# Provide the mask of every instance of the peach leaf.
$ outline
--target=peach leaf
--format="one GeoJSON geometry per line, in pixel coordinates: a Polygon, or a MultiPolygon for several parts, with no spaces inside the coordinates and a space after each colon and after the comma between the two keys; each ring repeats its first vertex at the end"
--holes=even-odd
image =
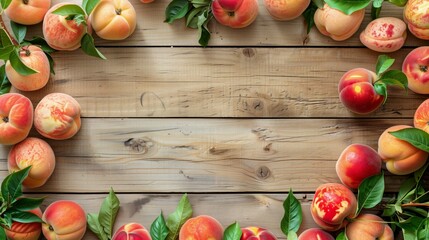
{"type": "Polygon", "coordinates": [[[242,231],[238,222],[234,222],[234,223],[230,225],[225,229],[223,237],[223,240],[240,240],[242,235],[242,231]]]}

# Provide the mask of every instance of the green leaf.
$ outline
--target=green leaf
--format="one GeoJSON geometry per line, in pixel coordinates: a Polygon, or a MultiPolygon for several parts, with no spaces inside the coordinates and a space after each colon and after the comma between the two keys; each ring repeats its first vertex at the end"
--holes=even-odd
{"type": "Polygon", "coordinates": [[[377,81],[379,81],[384,83],[387,85],[398,86],[404,89],[407,89],[408,84],[408,80],[407,77],[402,71],[398,70],[390,70],[388,71],[383,73],[377,81]]]}
{"type": "Polygon", "coordinates": [[[427,161],[425,165],[416,171],[414,173],[414,179],[417,184],[417,185],[421,185],[420,184],[422,181],[424,175],[429,166],[429,161],[427,161]]]}
{"type": "Polygon", "coordinates": [[[66,4],[58,8],[51,13],[56,14],[63,16],[70,16],[81,15],[86,16],[86,14],[84,10],[79,5],[75,4],[66,4]]]}
{"type": "Polygon", "coordinates": [[[385,83],[381,82],[378,82],[378,81],[374,83],[374,88],[376,93],[382,96],[384,96],[383,105],[386,102],[387,98],[387,87],[385,83]]]}
{"type": "Polygon", "coordinates": [[[347,236],[346,235],[344,230],[343,232],[341,232],[337,235],[336,240],[348,240],[347,236]]]}
{"type": "Polygon", "coordinates": [[[409,0],[387,0],[388,2],[400,7],[401,7],[405,6],[408,1],[409,0]]]}
{"type": "Polygon", "coordinates": [[[293,231],[289,231],[288,235],[287,236],[287,240],[298,240],[298,238],[297,233],[293,231]]]}
{"type": "Polygon", "coordinates": [[[97,236],[99,240],[109,240],[109,239],[106,235],[103,228],[98,220],[98,214],[93,214],[89,213],[91,214],[87,214],[87,221],[89,229],[97,236]]]}
{"type": "Polygon", "coordinates": [[[23,63],[19,55],[19,51],[17,48],[16,50],[11,52],[9,60],[13,68],[20,74],[26,76],[36,73],[38,73],[38,72],[30,68],[23,63]]]}
{"type": "Polygon", "coordinates": [[[181,226],[185,223],[185,221],[192,217],[192,207],[188,199],[187,194],[184,194],[179,202],[177,207],[175,211],[167,217],[167,219],[166,224],[169,230],[169,233],[167,237],[168,240],[177,240],[181,226]]]}
{"type": "Polygon", "coordinates": [[[5,71],[5,65],[2,65],[0,68],[0,95],[10,92],[11,86],[12,86],[7,77],[5,71]]]}
{"type": "MultiPolygon", "coordinates": [[[[395,203],[399,204],[405,202],[410,202],[406,199],[414,193],[415,185],[416,187],[416,180],[415,182],[414,178],[409,178],[404,181],[403,181],[401,185],[398,193],[397,202],[395,203]]],[[[410,200],[409,198],[408,200],[410,200]]]]}
{"type": "Polygon", "coordinates": [[[171,23],[175,20],[185,17],[190,8],[188,0],[174,0],[170,2],[165,11],[165,16],[166,18],[164,22],[171,23]]]}
{"type": "Polygon", "coordinates": [[[417,232],[418,238],[420,240],[429,240],[429,218],[426,218],[418,230],[418,234],[417,232]]]}
{"type": "Polygon", "coordinates": [[[206,47],[207,46],[210,39],[210,33],[207,27],[208,21],[210,20],[209,11],[207,8],[203,13],[198,16],[197,27],[198,25],[199,39],[199,44],[204,47],[206,47]]]}
{"type": "MultiPolygon", "coordinates": [[[[380,6],[381,7],[377,7],[373,5],[372,4],[371,11],[371,19],[374,20],[378,18],[379,18],[380,12],[381,14],[382,7],[380,6]]],[[[375,4],[375,1],[374,2],[375,4]]]]}
{"type": "Polygon", "coordinates": [[[31,166],[30,166],[20,170],[12,173],[7,176],[3,181],[1,185],[1,194],[4,200],[8,202],[10,204],[14,203],[18,197],[22,196],[22,183],[28,175],[28,174],[30,170],[31,166]]]}
{"type": "Polygon", "coordinates": [[[422,223],[424,219],[420,217],[414,216],[409,218],[404,221],[399,221],[401,222],[395,223],[401,228],[402,228],[404,239],[405,240],[412,240],[410,239],[416,240],[417,238],[417,231],[422,223]]]}
{"type": "Polygon", "coordinates": [[[390,217],[394,215],[396,211],[396,208],[394,204],[389,204],[385,206],[383,210],[382,216],[386,217],[390,217]]]}
{"type": "Polygon", "coordinates": [[[384,55],[379,55],[377,60],[376,67],[376,75],[379,76],[392,66],[395,60],[395,59],[388,57],[390,56],[384,55]]]}
{"type": "Polygon", "coordinates": [[[309,34],[312,28],[315,24],[314,20],[314,16],[317,9],[319,8],[313,0],[308,7],[306,9],[303,14],[304,19],[307,26],[307,34],[309,34]]]}
{"type": "Polygon", "coordinates": [[[41,37],[33,37],[33,39],[29,40],[24,40],[24,44],[30,44],[38,46],[46,53],[51,53],[56,51],[48,45],[46,41],[41,37]]]}
{"type": "Polygon", "coordinates": [[[0,48],[0,59],[6,61],[10,58],[10,54],[15,50],[15,46],[12,45],[10,46],[0,48]]]}
{"type": "Polygon", "coordinates": [[[383,195],[385,186],[384,181],[384,172],[364,179],[358,188],[358,205],[356,213],[356,217],[360,212],[363,208],[372,208],[381,202],[383,195]]]}
{"type": "Polygon", "coordinates": [[[18,198],[13,205],[13,208],[20,211],[29,211],[37,208],[43,203],[44,199],[45,198],[18,198]]]}
{"type": "Polygon", "coordinates": [[[203,13],[204,9],[204,7],[199,7],[201,8],[196,8],[192,9],[186,17],[186,26],[190,28],[197,29],[198,27],[198,16],[203,13]]]}
{"type": "Polygon", "coordinates": [[[287,237],[289,233],[291,231],[297,232],[299,229],[302,222],[302,208],[300,202],[294,197],[293,193],[291,188],[287,197],[283,203],[283,207],[285,212],[280,225],[282,231],[287,237]]]}
{"type": "Polygon", "coordinates": [[[12,219],[11,213],[5,213],[3,216],[3,221],[5,226],[7,226],[7,228],[11,228],[13,222],[12,219]]]}
{"type": "Polygon", "coordinates": [[[351,0],[347,1],[341,0],[325,0],[325,1],[330,7],[341,11],[348,15],[352,14],[354,12],[362,9],[368,6],[371,2],[371,0],[351,0]]]}
{"type": "Polygon", "coordinates": [[[16,211],[18,212],[13,212],[11,213],[12,219],[12,221],[23,223],[31,223],[35,222],[42,223],[43,221],[41,218],[34,214],[30,212],[22,211],[16,211]]]}
{"type": "Polygon", "coordinates": [[[224,232],[223,239],[224,240],[240,240],[242,235],[242,231],[239,224],[236,222],[227,227],[224,232]]]}
{"type": "Polygon", "coordinates": [[[54,67],[55,63],[53,58],[52,57],[49,53],[45,52],[46,55],[48,59],[50,67],[50,73],[55,75],[54,67]]]}
{"type": "Polygon", "coordinates": [[[81,41],[81,46],[83,51],[88,55],[100,58],[104,60],[107,58],[95,47],[95,46],[93,37],[90,34],[86,33],[83,37],[81,41]]]}
{"type": "Polygon", "coordinates": [[[323,8],[325,3],[325,1],[323,0],[312,0],[311,2],[317,6],[319,8],[323,8]]]}
{"type": "Polygon", "coordinates": [[[100,1],[101,0],[83,0],[82,5],[82,6],[85,10],[88,16],[89,15],[90,15],[93,10],[100,1]]]}
{"type": "Polygon", "coordinates": [[[422,130],[417,128],[406,128],[393,132],[388,132],[397,138],[401,139],[424,151],[429,152],[429,134],[422,130]]]}
{"type": "Polygon", "coordinates": [[[169,231],[164,218],[162,212],[160,214],[154,221],[151,225],[150,229],[150,233],[152,240],[164,240],[167,238],[169,231]]]}
{"type": "Polygon", "coordinates": [[[7,239],[5,230],[3,229],[5,228],[0,227],[0,239],[7,239]]]}
{"type": "Polygon", "coordinates": [[[19,24],[12,21],[10,22],[12,30],[18,43],[22,43],[26,35],[27,29],[28,28],[24,25],[19,24]]]}
{"type": "Polygon", "coordinates": [[[14,45],[8,34],[6,33],[5,29],[1,28],[0,29],[0,37],[1,43],[0,47],[4,48],[10,46],[14,46],[14,45]]]}
{"type": "Polygon", "coordinates": [[[3,10],[7,9],[10,4],[12,1],[13,0],[0,0],[1,7],[3,10]]]}
{"type": "Polygon", "coordinates": [[[98,220],[100,224],[104,230],[105,234],[109,237],[113,236],[112,235],[113,228],[117,214],[119,210],[120,205],[120,201],[119,200],[112,189],[111,189],[108,196],[105,198],[101,206],[98,217],[98,220]]]}

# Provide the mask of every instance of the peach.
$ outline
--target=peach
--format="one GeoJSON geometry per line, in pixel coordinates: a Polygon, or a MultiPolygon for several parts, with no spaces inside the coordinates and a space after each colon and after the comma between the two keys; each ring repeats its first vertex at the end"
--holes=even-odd
{"type": "Polygon", "coordinates": [[[318,8],[315,13],[314,18],[314,23],[321,34],[331,37],[334,41],[342,41],[347,39],[351,37],[359,28],[363,20],[365,13],[365,9],[363,9],[353,12],[350,16],[336,9],[332,8],[325,4],[323,8],[318,8]]]}
{"type": "Polygon", "coordinates": [[[335,240],[333,236],[321,229],[317,228],[309,228],[304,231],[299,235],[298,240],[335,240]]]}
{"type": "Polygon", "coordinates": [[[60,140],[68,139],[74,136],[79,131],[81,124],[80,113],[81,109],[79,104],[72,96],[62,93],[52,93],[45,96],[36,106],[34,118],[34,125],[37,131],[43,136],[51,139],[60,140]]]}
{"type": "Polygon", "coordinates": [[[368,48],[378,52],[393,52],[398,50],[404,45],[407,35],[407,28],[405,23],[400,19],[392,17],[381,17],[383,18],[378,18],[370,22],[365,29],[360,35],[360,41],[368,48]]]}
{"type": "Polygon", "coordinates": [[[108,40],[122,40],[130,36],[134,32],[136,25],[136,12],[132,4],[127,0],[101,0],[93,10],[91,14],[90,19],[91,25],[96,34],[101,38],[108,40]]]}
{"type": "MultiPolygon", "coordinates": [[[[7,239],[12,240],[38,240],[42,230],[41,229],[41,223],[35,223],[37,222],[29,223],[25,223],[13,222],[12,225],[13,226],[9,229],[5,228],[7,239]]],[[[28,211],[42,218],[42,212],[39,207],[35,209],[28,211]]]]}
{"type": "Polygon", "coordinates": [[[274,19],[283,21],[287,20],[291,20],[296,18],[300,16],[310,4],[311,0],[264,0],[264,3],[265,7],[272,17],[274,19]]]}
{"type": "Polygon", "coordinates": [[[43,19],[51,4],[51,0],[12,0],[9,6],[5,9],[5,13],[9,19],[17,23],[25,25],[33,25],[41,22],[43,19]]]}
{"type": "Polygon", "coordinates": [[[403,17],[405,21],[408,25],[408,28],[413,35],[420,39],[429,40],[429,2],[426,0],[408,0],[404,8],[403,17]]]}
{"type": "Polygon", "coordinates": [[[78,49],[81,45],[81,39],[88,31],[87,27],[83,23],[79,24],[74,20],[66,20],[67,16],[62,16],[57,14],[51,13],[63,5],[70,4],[78,6],[77,4],[62,2],[64,3],[59,3],[51,7],[46,14],[43,21],[43,34],[46,41],[52,49],[61,50],[65,50],[70,51],[78,49]]]}
{"type": "Polygon", "coordinates": [[[362,181],[366,178],[381,173],[382,162],[381,158],[375,150],[369,146],[362,144],[352,144],[344,149],[336,163],[336,172],[342,183],[348,187],[353,189],[357,189],[362,181]]]}
{"type": "Polygon", "coordinates": [[[151,240],[151,238],[150,234],[147,229],[146,229],[141,225],[137,223],[129,223],[120,227],[115,233],[112,238],[112,240],[151,240]]]}
{"type": "Polygon", "coordinates": [[[241,240],[277,240],[277,237],[272,233],[266,229],[264,228],[252,226],[250,227],[242,228],[242,235],[240,239],[241,240]]]}
{"type": "Polygon", "coordinates": [[[347,239],[372,240],[376,239],[381,240],[394,240],[394,235],[392,229],[379,217],[373,214],[369,214],[361,214],[350,223],[347,225],[346,232],[347,239]]]}
{"type": "Polygon", "coordinates": [[[355,213],[357,208],[357,202],[356,198],[354,194],[350,189],[343,185],[338,183],[327,183],[319,186],[316,190],[313,200],[311,204],[311,214],[316,224],[326,231],[334,231],[338,230],[343,227],[347,224],[347,218],[351,219],[355,217],[355,213]]]}
{"type": "Polygon", "coordinates": [[[153,0],[140,0],[140,2],[145,3],[150,3],[155,1],[153,0]]]}
{"type": "Polygon", "coordinates": [[[210,216],[206,215],[202,215],[195,217],[191,218],[186,221],[181,228],[179,234],[179,240],[205,240],[209,239],[214,240],[222,240],[223,236],[223,228],[221,224],[214,218],[210,216]]]}
{"type": "Polygon", "coordinates": [[[15,144],[25,139],[28,135],[32,126],[33,122],[33,105],[31,101],[26,97],[18,93],[7,93],[0,96],[0,144],[11,145],[15,144]]]}
{"type": "Polygon", "coordinates": [[[82,239],[86,231],[86,214],[82,207],[77,203],[73,201],[65,200],[59,200],[50,204],[45,210],[43,214],[42,219],[45,223],[42,223],[42,230],[43,234],[47,240],[55,240],[59,239],[64,240],[78,240],[82,239]]]}
{"type": "Polygon", "coordinates": [[[413,118],[415,128],[418,128],[428,133],[429,133],[429,99],[426,99],[426,100],[422,102],[416,110],[414,114],[414,120],[413,118]]]}
{"type": "Polygon", "coordinates": [[[246,27],[252,23],[256,18],[258,14],[258,4],[256,0],[214,0],[212,3],[212,11],[213,15],[217,21],[223,25],[228,26],[232,28],[242,28],[246,27]]]}
{"type": "Polygon", "coordinates": [[[29,137],[17,144],[13,146],[9,153],[8,158],[8,168],[10,173],[21,170],[29,166],[32,166],[29,173],[27,177],[23,182],[23,186],[30,188],[35,188],[44,185],[49,178],[52,174],[55,168],[55,156],[53,151],[49,144],[43,140],[38,138],[29,137]]]}
{"type": "Polygon", "coordinates": [[[389,172],[398,175],[404,175],[409,174],[417,170],[423,166],[426,162],[428,155],[428,153],[419,149],[415,147],[409,143],[403,140],[398,139],[388,132],[392,132],[406,128],[410,128],[412,126],[402,125],[395,125],[385,130],[380,136],[378,140],[378,152],[382,159],[386,163],[386,167],[389,172]]]}
{"type": "Polygon", "coordinates": [[[408,78],[408,88],[414,92],[420,94],[429,94],[429,73],[428,69],[429,65],[429,46],[423,46],[414,49],[408,53],[403,62],[402,66],[402,70],[408,78]]]}
{"type": "Polygon", "coordinates": [[[15,70],[12,66],[9,60],[6,62],[5,71],[8,78],[11,84],[17,89],[23,91],[33,91],[38,90],[44,87],[47,83],[50,77],[50,66],[49,61],[46,55],[40,47],[32,45],[22,47],[20,51],[20,57],[23,63],[28,67],[38,72],[33,74],[27,75],[22,75],[15,70]]]}
{"type": "Polygon", "coordinates": [[[373,85],[377,78],[376,74],[369,70],[362,68],[356,68],[346,72],[341,78],[339,82],[338,88],[339,96],[341,103],[351,111],[358,114],[368,114],[374,111],[379,108],[382,104],[385,98],[384,96],[378,94],[375,90],[373,85]]]}

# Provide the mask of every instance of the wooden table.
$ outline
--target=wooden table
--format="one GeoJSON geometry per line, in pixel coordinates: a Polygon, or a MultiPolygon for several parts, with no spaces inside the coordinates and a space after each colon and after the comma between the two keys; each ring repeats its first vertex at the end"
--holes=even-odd
{"type": "MultiPolygon", "coordinates": [[[[364,47],[356,34],[345,42],[336,42],[318,32],[315,27],[307,37],[303,18],[281,23],[272,19],[260,1],[260,15],[252,25],[244,29],[230,29],[212,21],[212,37],[208,48],[198,47],[196,30],[186,29],[182,20],[171,25],[164,23],[164,12],[169,0],[159,0],[148,5],[132,0],[138,14],[138,24],[135,32],[128,40],[116,42],[96,39],[96,44],[109,60],[105,61],[84,55],[82,51],[53,53],[56,73],[45,88],[36,92],[24,92],[35,104],[48,93],[63,92],[74,96],[82,106],[82,129],[73,139],[61,141],[46,140],[54,148],[57,164],[54,174],[42,188],[25,191],[29,196],[47,196],[42,208],[59,199],[76,200],[88,212],[97,212],[103,199],[112,186],[121,201],[121,207],[115,229],[126,222],[138,222],[149,228],[153,220],[163,211],[165,217],[174,210],[182,194],[187,193],[196,215],[206,214],[217,218],[225,227],[237,220],[241,226],[256,225],[270,229],[281,239],[285,239],[279,224],[284,213],[282,204],[290,188],[303,203],[304,220],[301,230],[316,226],[309,213],[309,205],[315,189],[322,183],[339,182],[335,172],[335,162],[344,148],[353,143],[368,144],[376,149],[379,135],[388,127],[398,124],[411,124],[414,111],[426,96],[391,88],[388,101],[381,109],[370,115],[360,116],[350,113],[339,101],[337,87],[340,77],[348,70],[358,67],[374,69],[378,54],[364,47]]],[[[428,44],[409,35],[405,48],[388,55],[397,59],[393,69],[400,69],[404,57],[415,47],[428,44]]],[[[10,147],[0,146],[0,178],[7,176],[7,155],[10,147]]],[[[386,3],[381,15],[401,17],[401,9],[386,3]]],[[[396,191],[402,179],[387,174],[387,191],[396,191]]],[[[41,25],[30,28],[29,34],[40,34],[41,25]]],[[[359,34],[371,19],[368,10],[359,34]]],[[[89,229],[84,239],[96,239],[89,229]]],[[[40,136],[33,129],[31,136],[40,136]]]]}

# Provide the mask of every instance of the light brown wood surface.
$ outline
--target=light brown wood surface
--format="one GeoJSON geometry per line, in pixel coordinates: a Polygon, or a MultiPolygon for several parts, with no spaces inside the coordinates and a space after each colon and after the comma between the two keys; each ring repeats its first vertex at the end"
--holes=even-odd
{"type": "MultiPolygon", "coordinates": [[[[363,116],[350,113],[341,103],[338,97],[338,81],[345,72],[353,68],[362,67],[374,70],[378,54],[364,47],[357,37],[370,20],[369,10],[358,33],[345,42],[336,42],[318,32],[315,27],[307,36],[302,18],[287,22],[274,21],[259,0],[259,16],[252,25],[244,29],[231,29],[211,21],[212,38],[207,48],[201,48],[197,42],[197,31],[185,28],[183,20],[170,25],[163,22],[168,0],[158,0],[150,4],[143,4],[136,0],[131,0],[138,15],[137,29],[131,37],[123,41],[106,41],[95,37],[96,44],[108,59],[104,61],[84,55],[81,50],[54,53],[56,73],[44,89],[34,92],[21,92],[30,98],[35,106],[47,93],[64,92],[76,98],[82,107],[82,129],[73,139],[61,141],[45,139],[53,148],[57,158],[57,164],[54,174],[42,188],[24,190],[31,196],[48,196],[42,208],[59,199],[71,199],[81,204],[87,212],[97,212],[103,199],[111,187],[116,191],[121,201],[121,208],[115,229],[126,222],[138,222],[148,227],[162,209],[165,217],[174,210],[182,194],[187,193],[196,215],[205,214],[215,216],[225,227],[237,220],[243,226],[258,225],[269,229],[281,239],[286,239],[279,227],[283,212],[282,203],[291,188],[303,204],[304,222],[300,231],[316,226],[311,218],[309,206],[315,189],[322,183],[339,182],[335,172],[335,162],[344,148],[353,143],[366,144],[376,149],[379,135],[388,127],[398,124],[412,125],[415,109],[428,97],[399,89],[389,89],[389,98],[384,106],[372,114],[363,116]]],[[[403,58],[417,46],[427,45],[427,41],[419,40],[409,34],[405,48],[388,55],[397,59],[393,67],[400,70],[403,58]]],[[[0,178],[7,176],[7,157],[10,146],[0,146],[0,178]]],[[[404,178],[386,173],[386,187],[388,192],[395,192],[404,178]]],[[[402,10],[384,2],[382,16],[402,17],[402,10]]],[[[41,35],[41,24],[29,28],[28,36],[41,35]]],[[[88,231],[84,239],[97,239],[88,231]]],[[[34,129],[30,136],[41,137],[34,129]]]]}

